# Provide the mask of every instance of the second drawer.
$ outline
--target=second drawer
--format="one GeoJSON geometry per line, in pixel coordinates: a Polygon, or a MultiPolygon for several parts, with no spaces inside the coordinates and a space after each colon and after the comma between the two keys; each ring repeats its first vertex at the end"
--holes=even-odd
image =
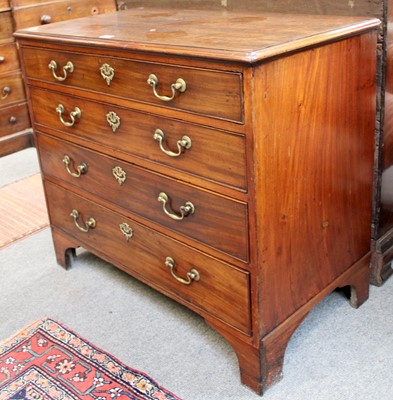
{"type": "Polygon", "coordinates": [[[63,95],[59,93],[31,87],[30,93],[35,121],[41,125],[60,130],[70,134],[98,144],[103,144],[109,148],[132,154],[145,159],[215,181],[244,190],[246,190],[246,170],[245,139],[243,135],[227,132],[147,114],[123,108],[113,106],[109,104],[92,102],[85,99],[63,95]],[[76,107],[80,109],[80,118],[76,118],[73,126],[67,126],[60,120],[70,121],[69,115],[76,107]],[[60,116],[56,110],[59,106],[63,106],[64,112],[60,116]]]}

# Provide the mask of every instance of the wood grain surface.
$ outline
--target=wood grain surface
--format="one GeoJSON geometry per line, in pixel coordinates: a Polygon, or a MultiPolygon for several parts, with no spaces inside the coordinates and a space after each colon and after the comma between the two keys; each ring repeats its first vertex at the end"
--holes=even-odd
{"type": "Polygon", "coordinates": [[[147,12],[143,9],[132,9],[76,21],[72,24],[61,22],[55,26],[51,25],[43,26],[38,30],[34,28],[18,31],[15,36],[20,39],[26,36],[30,38],[36,37],[48,41],[67,41],[71,38],[82,41],[85,45],[92,44],[99,44],[104,47],[117,47],[176,55],[225,59],[233,61],[255,62],[310,46],[319,44],[367,30],[380,24],[378,19],[365,19],[360,17],[318,16],[305,15],[300,18],[294,14],[234,13],[226,11],[207,12],[199,10],[170,10],[166,9],[147,12]]]}

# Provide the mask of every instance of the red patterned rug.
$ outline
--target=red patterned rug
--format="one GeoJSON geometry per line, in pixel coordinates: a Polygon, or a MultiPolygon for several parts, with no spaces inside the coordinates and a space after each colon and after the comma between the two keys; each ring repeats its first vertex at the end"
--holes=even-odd
{"type": "Polygon", "coordinates": [[[150,399],[165,400],[179,400],[181,399],[160,386],[145,374],[128,367],[109,354],[99,349],[56,321],[46,319],[34,322],[15,336],[0,345],[0,400],[18,400],[22,399],[47,400],[72,400],[76,399],[107,400],[146,400],[150,399]]]}

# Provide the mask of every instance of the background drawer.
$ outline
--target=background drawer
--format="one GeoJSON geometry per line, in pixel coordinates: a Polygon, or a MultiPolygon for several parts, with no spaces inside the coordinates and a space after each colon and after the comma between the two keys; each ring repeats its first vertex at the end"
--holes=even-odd
{"type": "Polygon", "coordinates": [[[143,226],[133,221],[48,182],[45,185],[51,223],[55,226],[64,230],[80,241],[95,249],[116,263],[120,263],[122,268],[165,293],[173,296],[180,297],[183,301],[208,313],[213,315],[240,330],[246,333],[250,332],[249,274],[227,264],[222,263],[143,226]],[[186,280],[187,274],[191,269],[196,269],[200,275],[199,281],[194,281],[189,285],[185,285],[177,281],[171,274],[169,269],[164,262],[169,255],[175,262],[175,274],[186,280]],[[74,209],[78,211],[80,216],[75,221],[84,228],[84,222],[93,216],[96,222],[96,226],[87,232],[83,232],[77,228],[73,218],[70,214],[74,209]],[[120,225],[125,223],[132,229],[132,237],[127,237],[120,231],[120,225]]]}
{"type": "Polygon", "coordinates": [[[36,78],[51,82],[58,83],[48,68],[49,63],[53,60],[57,63],[57,74],[62,76],[62,69],[70,60],[74,66],[74,72],[68,74],[68,78],[59,84],[66,86],[71,86],[96,91],[115,96],[177,109],[184,110],[235,121],[243,122],[243,112],[242,75],[238,73],[208,70],[128,60],[125,59],[42,50],[35,48],[23,48],[23,54],[27,78],[36,78]],[[171,101],[166,102],[156,98],[147,82],[150,74],[155,74],[159,80],[157,94],[171,96],[171,85],[181,78],[187,83],[187,90],[183,93],[176,92],[175,98],[171,101]],[[114,74],[113,78],[108,85],[105,79],[101,76],[100,68],[106,64],[113,68],[114,74]]]}
{"type": "MultiPolygon", "coordinates": [[[[59,2],[59,0],[52,1],[44,0],[12,0],[13,7],[16,8],[28,6],[45,3],[59,2]]],[[[93,7],[93,6],[100,5],[100,7],[108,7],[108,11],[109,10],[111,6],[113,9],[115,2],[116,1],[108,0],[84,0],[83,3],[87,6],[89,5],[93,7]]]]}
{"type": "Polygon", "coordinates": [[[7,0],[0,0],[0,10],[3,9],[9,8],[9,1],[7,0]]]}
{"type": "Polygon", "coordinates": [[[30,127],[29,113],[28,112],[27,103],[20,104],[8,107],[2,108],[0,114],[0,137],[3,136],[24,130],[30,127]]]}
{"type": "Polygon", "coordinates": [[[244,136],[206,128],[202,126],[185,123],[113,106],[103,103],[95,103],[81,98],[64,96],[56,92],[46,91],[35,87],[31,87],[30,93],[35,121],[39,124],[61,130],[65,132],[106,146],[110,148],[135,155],[201,177],[245,190],[246,186],[246,169],[245,140],[244,136]],[[179,157],[170,157],[160,149],[160,143],[154,139],[154,132],[159,128],[165,133],[165,139],[163,143],[164,149],[168,149],[174,152],[178,152],[177,143],[185,135],[191,139],[191,148],[183,151],[179,157]],[[66,117],[76,106],[81,109],[82,115],[72,127],[67,127],[62,124],[56,110],[57,104],[62,104],[66,111],[66,117]],[[117,129],[112,128],[107,121],[107,116],[110,112],[115,113],[121,122],[117,129]]]}
{"type": "Polygon", "coordinates": [[[0,46],[0,74],[1,74],[20,69],[20,67],[18,55],[15,42],[11,42],[0,46]]]}
{"type": "Polygon", "coordinates": [[[68,0],[64,1],[48,2],[42,4],[38,4],[30,7],[15,8],[13,12],[15,21],[16,29],[20,29],[39,25],[49,23],[57,22],[65,20],[79,18],[102,13],[113,12],[116,10],[114,1],[102,0],[87,1],[73,0],[68,0]]]}
{"type": "Polygon", "coordinates": [[[136,214],[167,227],[181,234],[222,251],[243,261],[248,262],[249,255],[248,248],[248,225],[247,204],[211,193],[143,169],[65,142],[41,134],[37,134],[42,169],[45,175],[65,180],[89,192],[136,214]],[[179,208],[190,201],[195,205],[195,213],[187,216],[182,220],[174,220],[164,213],[162,203],[158,201],[158,197],[161,192],[165,192],[169,198],[167,210],[179,214],[179,208]],[[87,173],[78,178],[72,177],[66,170],[65,165],[62,161],[65,155],[69,156],[74,165],[69,167],[75,168],[82,163],[88,164],[87,173]],[[113,174],[113,168],[120,168],[126,175],[125,183],[119,184],[113,174]]]}
{"type": "Polygon", "coordinates": [[[22,76],[20,72],[5,74],[0,76],[0,107],[10,104],[18,102],[23,102],[25,99],[25,94],[24,87],[22,79],[22,76]]]}
{"type": "Polygon", "coordinates": [[[10,38],[12,38],[13,32],[13,23],[12,18],[11,11],[7,11],[5,12],[0,12],[0,40],[10,38]]]}

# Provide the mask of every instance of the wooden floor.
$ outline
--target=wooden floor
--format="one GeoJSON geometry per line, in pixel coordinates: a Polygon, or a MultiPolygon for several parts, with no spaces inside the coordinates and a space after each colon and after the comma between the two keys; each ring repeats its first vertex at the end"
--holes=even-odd
{"type": "Polygon", "coordinates": [[[40,173],[7,185],[0,188],[0,248],[4,247],[33,233],[44,229],[49,224],[41,178],[40,173]]]}

